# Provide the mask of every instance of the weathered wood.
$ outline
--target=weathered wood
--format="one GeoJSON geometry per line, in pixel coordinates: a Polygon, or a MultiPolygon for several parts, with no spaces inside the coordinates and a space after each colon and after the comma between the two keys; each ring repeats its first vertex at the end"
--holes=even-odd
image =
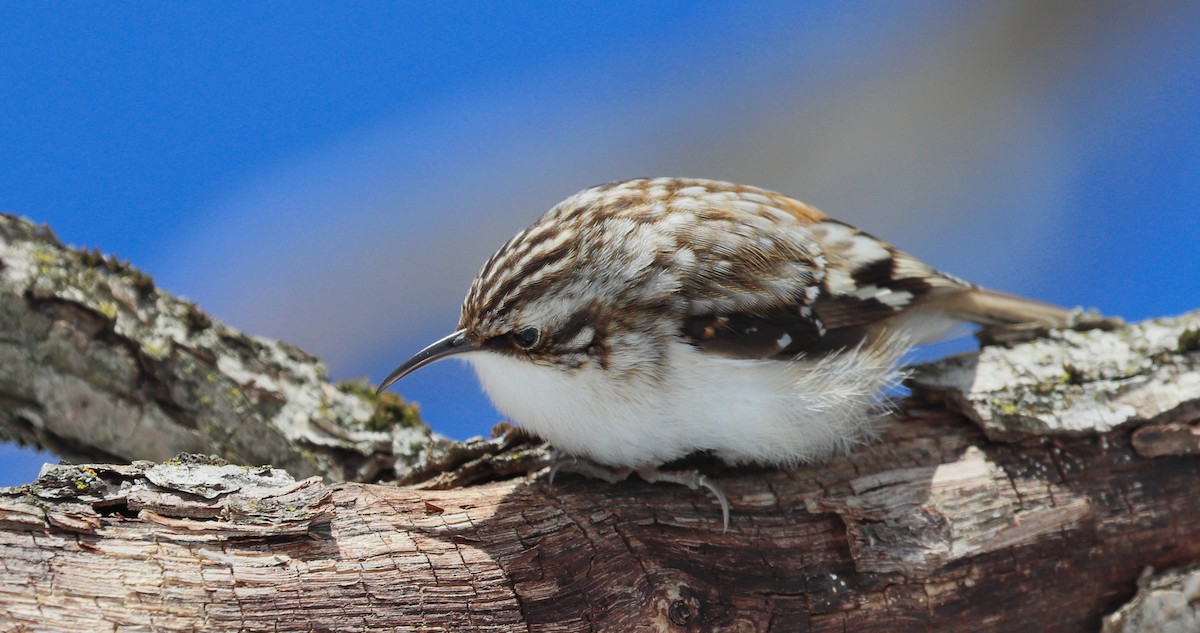
{"type": "MultiPolygon", "coordinates": [[[[1136,453],[1129,431],[1018,444],[993,443],[962,418],[945,412],[926,412],[888,423],[879,442],[828,463],[789,471],[729,471],[719,479],[734,506],[731,530],[722,534],[719,511],[706,494],[633,480],[615,485],[566,476],[551,488],[541,479],[516,479],[451,490],[354,484],[302,487],[306,504],[241,500],[237,484],[204,487],[173,481],[189,469],[70,467],[55,468],[36,485],[9,490],[0,506],[0,610],[8,620],[39,630],[76,630],[86,622],[122,623],[131,630],[514,630],[629,630],[864,631],[1097,630],[1102,616],[1131,596],[1144,566],[1171,567],[1200,559],[1200,460],[1184,457],[1147,458],[1136,453]]],[[[291,495],[295,483],[270,480],[291,495]]]]}
{"type": "Polygon", "coordinates": [[[545,466],[546,449],[516,435],[461,444],[442,441],[416,426],[421,440],[406,444],[388,416],[408,416],[400,404],[381,410],[363,387],[340,389],[325,383],[315,359],[276,343],[245,337],[198,315],[118,262],[64,249],[33,226],[6,217],[0,230],[0,432],[106,458],[129,456],[143,446],[209,448],[242,463],[279,448],[289,472],[189,457],[162,464],[52,466],[34,484],[0,490],[0,631],[154,630],[835,631],[1092,631],[1142,586],[1142,596],[1103,624],[1128,632],[1188,619],[1154,617],[1193,601],[1192,564],[1200,560],[1200,399],[1200,312],[1111,332],[1063,332],[919,368],[901,414],[881,424],[877,441],[826,463],[790,470],[731,469],[700,461],[732,501],[732,527],[722,533],[720,511],[707,493],[631,480],[615,485],[563,475],[553,487],[521,473],[545,466]],[[295,480],[289,475],[405,479],[407,487],[295,480]],[[1141,575],[1147,567],[1184,570],[1158,584],[1141,575]]]}

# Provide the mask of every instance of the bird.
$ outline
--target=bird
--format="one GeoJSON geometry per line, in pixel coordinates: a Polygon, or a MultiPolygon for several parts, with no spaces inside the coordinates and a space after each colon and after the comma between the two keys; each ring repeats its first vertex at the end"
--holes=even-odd
{"type": "Polygon", "coordinates": [[[966,323],[994,326],[1032,324],[1048,328],[1070,327],[1076,311],[992,290],[938,271],[896,247],[790,196],[755,187],[705,179],[639,178],[590,187],[560,202],[491,255],[469,287],[456,329],[398,366],[379,386],[380,392],[415,370],[448,356],[470,362],[495,406],[517,426],[549,442],[573,470],[617,482],[636,471],[643,479],[707,488],[719,499],[727,530],[730,506],[719,486],[704,474],[658,468],[695,453],[709,453],[727,463],[788,467],[824,460],[868,440],[887,391],[901,379],[900,360],[912,347],[953,336],[966,323]]]}

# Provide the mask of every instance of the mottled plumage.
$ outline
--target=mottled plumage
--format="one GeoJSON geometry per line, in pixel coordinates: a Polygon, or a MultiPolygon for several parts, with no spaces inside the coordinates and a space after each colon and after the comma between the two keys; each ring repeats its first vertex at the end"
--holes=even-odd
{"type": "Polygon", "coordinates": [[[730,461],[787,464],[818,459],[860,441],[880,390],[896,379],[897,360],[911,345],[941,338],[958,322],[1068,324],[1069,311],[983,289],[935,270],[878,239],[785,195],[745,186],[704,180],[660,178],[611,183],[579,192],[514,237],[486,262],[464,302],[458,331],[417,355],[386,379],[385,386],[422,365],[450,354],[461,354],[476,367],[485,388],[503,412],[565,452],[613,467],[651,467],[696,451],[710,451],[730,461]]]}

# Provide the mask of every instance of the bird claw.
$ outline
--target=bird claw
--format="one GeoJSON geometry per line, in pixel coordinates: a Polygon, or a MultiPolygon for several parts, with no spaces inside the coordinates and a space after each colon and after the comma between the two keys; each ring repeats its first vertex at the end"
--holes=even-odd
{"type": "Polygon", "coordinates": [[[569,463],[573,465],[578,462],[577,458],[571,457],[559,457],[554,460],[549,469],[547,481],[549,486],[553,486],[557,473],[565,466],[569,463]]]}
{"type": "Polygon", "coordinates": [[[722,533],[727,533],[729,529],[731,511],[728,500],[722,489],[712,482],[706,476],[702,475],[699,478],[699,485],[709,490],[716,498],[721,508],[723,520],[723,528],[722,533]]]}

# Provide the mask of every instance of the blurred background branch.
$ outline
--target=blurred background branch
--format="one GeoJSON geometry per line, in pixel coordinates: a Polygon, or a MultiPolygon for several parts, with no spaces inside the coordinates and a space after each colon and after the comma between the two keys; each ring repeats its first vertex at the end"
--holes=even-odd
{"type": "Polygon", "coordinates": [[[415,409],[390,393],[377,396],[366,383],[329,384],[322,362],[288,344],[245,335],[155,285],[149,275],[111,256],[62,247],[49,228],[0,214],[0,366],[0,437],[83,461],[165,460],[180,452],[214,453],[237,464],[274,464],[298,476],[322,475],[333,480],[392,481],[424,462],[432,444],[440,441],[419,419],[415,409]]]}

